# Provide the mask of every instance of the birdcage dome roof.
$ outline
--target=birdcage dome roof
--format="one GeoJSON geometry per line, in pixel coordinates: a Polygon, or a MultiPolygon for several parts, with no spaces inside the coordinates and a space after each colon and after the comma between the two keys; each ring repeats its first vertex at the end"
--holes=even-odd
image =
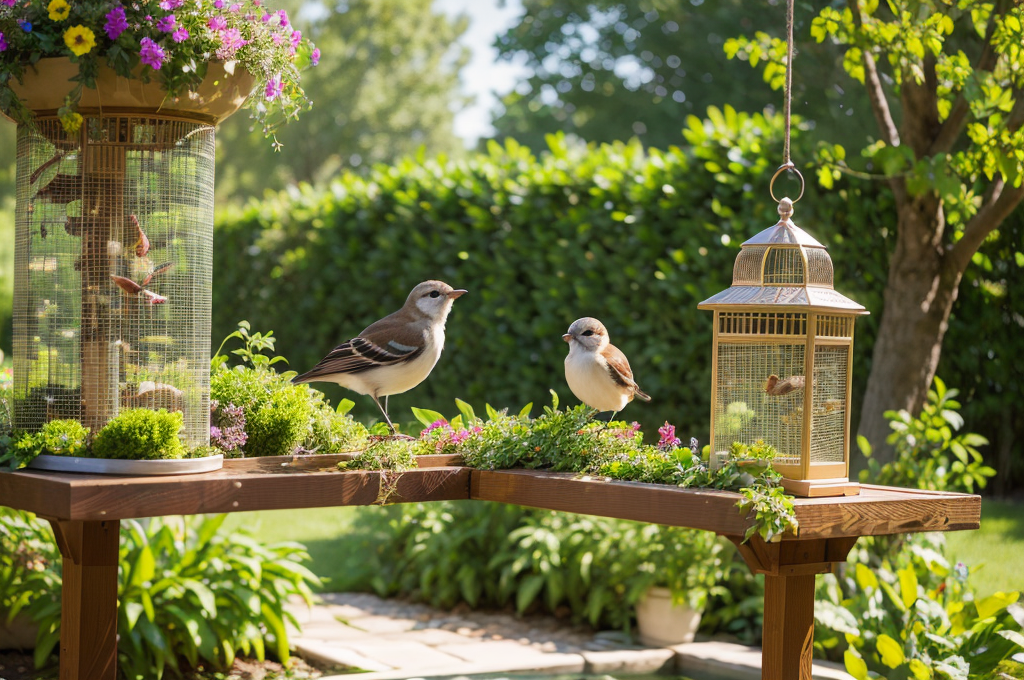
{"type": "Polygon", "coordinates": [[[790,220],[787,215],[777,223],[743,243],[734,265],[732,286],[699,304],[700,309],[733,306],[784,306],[836,310],[861,314],[867,313],[864,307],[834,290],[832,261],[824,246],[790,220]]]}

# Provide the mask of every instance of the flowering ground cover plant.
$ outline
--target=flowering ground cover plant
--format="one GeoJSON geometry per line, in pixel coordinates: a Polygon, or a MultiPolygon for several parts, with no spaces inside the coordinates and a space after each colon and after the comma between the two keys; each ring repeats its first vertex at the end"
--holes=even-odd
{"type": "Polygon", "coordinates": [[[211,62],[221,62],[229,74],[240,67],[253,75],[258,86],[247,104],[269,137],[276,127],[310,106],[300,83],[300,70],[319,61],[319,50],[294,27],[285,11],[266,8],[260,0],[142,0],[133,2],[69,0],[0,0],[0,109],[19,122],[31,122],[31,114],[9,86],[22,79],[34,64],[46,57],[67,57],[80,68],[74,82],[68,82],[68,95],[60,114],[66,128],[73,131],[82,121],[76,109],[83,87],[95,88],[100,66],[107,65],[120,76],[145,81],[158,80],[170,97],[183,96],[200,85],[211,62]]]}

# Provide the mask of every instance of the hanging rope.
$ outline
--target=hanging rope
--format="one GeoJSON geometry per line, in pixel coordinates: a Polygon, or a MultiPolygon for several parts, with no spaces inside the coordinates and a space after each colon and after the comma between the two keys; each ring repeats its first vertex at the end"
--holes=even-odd
{"type": "Polygon", "coordinates": [[[805,189],[804,178],[791,160],[791,145],[790,141],[792,85],[794,50],[793,26],[794,22],[794,0],[787,0],[787,44],[786,73],[784,91],[784,123],[785,129],[783,159],[783,163],[772,177],[769,188],[771,196],[777,203],[781,200],[774,195],[774,182],[784,171],[791,171],[796,173],[801,183],[799,196],[791,202],[794,203],[802,198],[805,189]]]}
{"type": "Polygon", "coordinates": [[[783,166],[792,165],[790,154],[791,101],[792,97],[792,83],[794,42],[793,37],[794,11],[794,0],[788,0],[787,7],[787,49],[786,72],[784,95],[784,113],[785,135],[783,158],[783,166]]]}

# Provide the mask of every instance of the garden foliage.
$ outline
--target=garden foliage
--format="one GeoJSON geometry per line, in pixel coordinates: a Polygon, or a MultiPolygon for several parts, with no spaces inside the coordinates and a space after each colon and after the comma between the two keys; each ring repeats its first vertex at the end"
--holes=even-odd
{"type": "MultiPolygon", "coordinates": [[[[286,622],[292,619],[284,606],[293,595],[311,602],[312,588],[319,585],[319,579],[302,564],[309,559],[302,545],[291,543],[268,545],[244,530],[229,533],[220,529],[226,515],[219,516],[154,518],[146,524],[126,519],[121,535],[118,600],[119,669],[122,676],[131,680],[148,680],[169,675],[177,676],[200,663],[216,669],[228,669],[238,654],[261,659],[271,655],[285,662],[289,656],[286,622]]],[[[11,564],[0,566],[0,617],[12,618],[21,611],[39,626],[35,655],[36,667],[44,665],[59,643],[61,572],[58,555],[48,526],[28,513],[1,511],[0,516],[0,548],[15,557],[11,564]]]]}
{"type": "Polygon", "coordinates": [[[721,589],[717,584],[730,550],[711,533],[488,503],[407,504],[365,513],[357,528],[359,550],[353,551],[342,572],[347,576],[342,588],[371,589],[382,596],[407,595],[447,609],[463,601],[474,607],[514,607],[517,612],[544,611],[601,626],[629,628],[635,603],[651,585],[670,586],[680,599],[703,608],[709,595],[721,589]]]}
{"type": "MultiPolygon", "coordinates": [[[[684,146],[656,151],[635,143],[584,147],[553,135],[548,151],[538,156],[510,140],[464,160],[414,158],[361,175],[343,174],[321,191],[305,186],[220,215],[216,236],[214,304],[216,332],[229,332],[240,308],[259,326],[274,328],[294,367],[305,370],[340,341],[349,339],[372,321],[400,307],[412,284],[438,277],[471,291],[448,320],[446,350],[431,377],[411,393],[391,398],[392,409],[447,405],[457,397],[500,404],[544,400],[551,386],[567,396],[562,379],[565,346],[559,337],[576,317],[593,314],[607,324],[613,341],[629,356],[638,380],[654,398],[653,403],[631,405],[626,414],[652,430],[666,420],[706,442],[710,404],[711,314],[697,311],[697,303],[728,286],[738,245],[778,219],[766,187],[781,147],[781,116],[738,113],[727,107],[686,121],[684,146]]],[[[1024,361],[1015,344],[1022,317],[1014,290],[1024,290],[1024,256],[1018,254],[1024,215],[1012,218],[977,255],[979,266],[968,270],[946,340],[959,351],[945,353],[939,372],[965,389],[969,427],[995,434],[1005,423],[1011,439],[1024,437],[1024,429],[1003,406],[1024,399],[1024,361]]],[[[891,199],[881,186],[840,181],[831,192],[810,185],[793,219],[828,246],[835,265],[837,288],[874,312],[857,323],[853,409],[858,409],[886,279],[887,253],[894,245],[891,199]]],[[[356,418],[376,417],[371,401],[357,397],[356,418]]],[[[793,157],[811,157],[806,140],[796,131],[793,157]]],[[[330,396],[352,395],[327,385],[330,396]]]]}

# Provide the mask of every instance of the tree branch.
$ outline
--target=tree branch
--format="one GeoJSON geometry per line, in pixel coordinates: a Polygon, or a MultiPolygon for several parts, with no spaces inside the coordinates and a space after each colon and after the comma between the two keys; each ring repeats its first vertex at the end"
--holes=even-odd
{"type": "MultiPolygon", "coordinates": [[[[948,152],[956,142],[965,127],[970,109],[969,104],[961,91],[954,102],[950,112],[927,152],[928,156],[948,152]]],[[[991,71],[995,66],[998,59],[998,55],[992,43],[997,22],[996,17],[1003,14],[1008,10],[1005,2],[997,2],[992,12],[986,31],[984,48],[973,71],[991,71]]]]}
{"type": "MultiPolygon", "coordinates": [[[[865,77],[865,84],[870,104],[880,130],[885,141],[892,146],[900,146],[900,139],[898,130],[893,120],[873,55],[867,49],[861,48],[865,77]]],[[[851,10],[855,26],[860,30],[863,26],[863,19],[859,5],[859,0],[848,0],[848,5],[851,10]]]]}
{"type": "Polygon", "coordinates": [[[947,254],[946,262],[959,272],[963,272],[969,264],[973,255],[980,247],[989,234],[995,230],[1024,199],[1024,183],[1019,187],[1007,187],[1002,177],[998,177],[993,183],[987,194],[983,206],[969,221],[965,227],[962,238],[953,245],[947,254]]]}

